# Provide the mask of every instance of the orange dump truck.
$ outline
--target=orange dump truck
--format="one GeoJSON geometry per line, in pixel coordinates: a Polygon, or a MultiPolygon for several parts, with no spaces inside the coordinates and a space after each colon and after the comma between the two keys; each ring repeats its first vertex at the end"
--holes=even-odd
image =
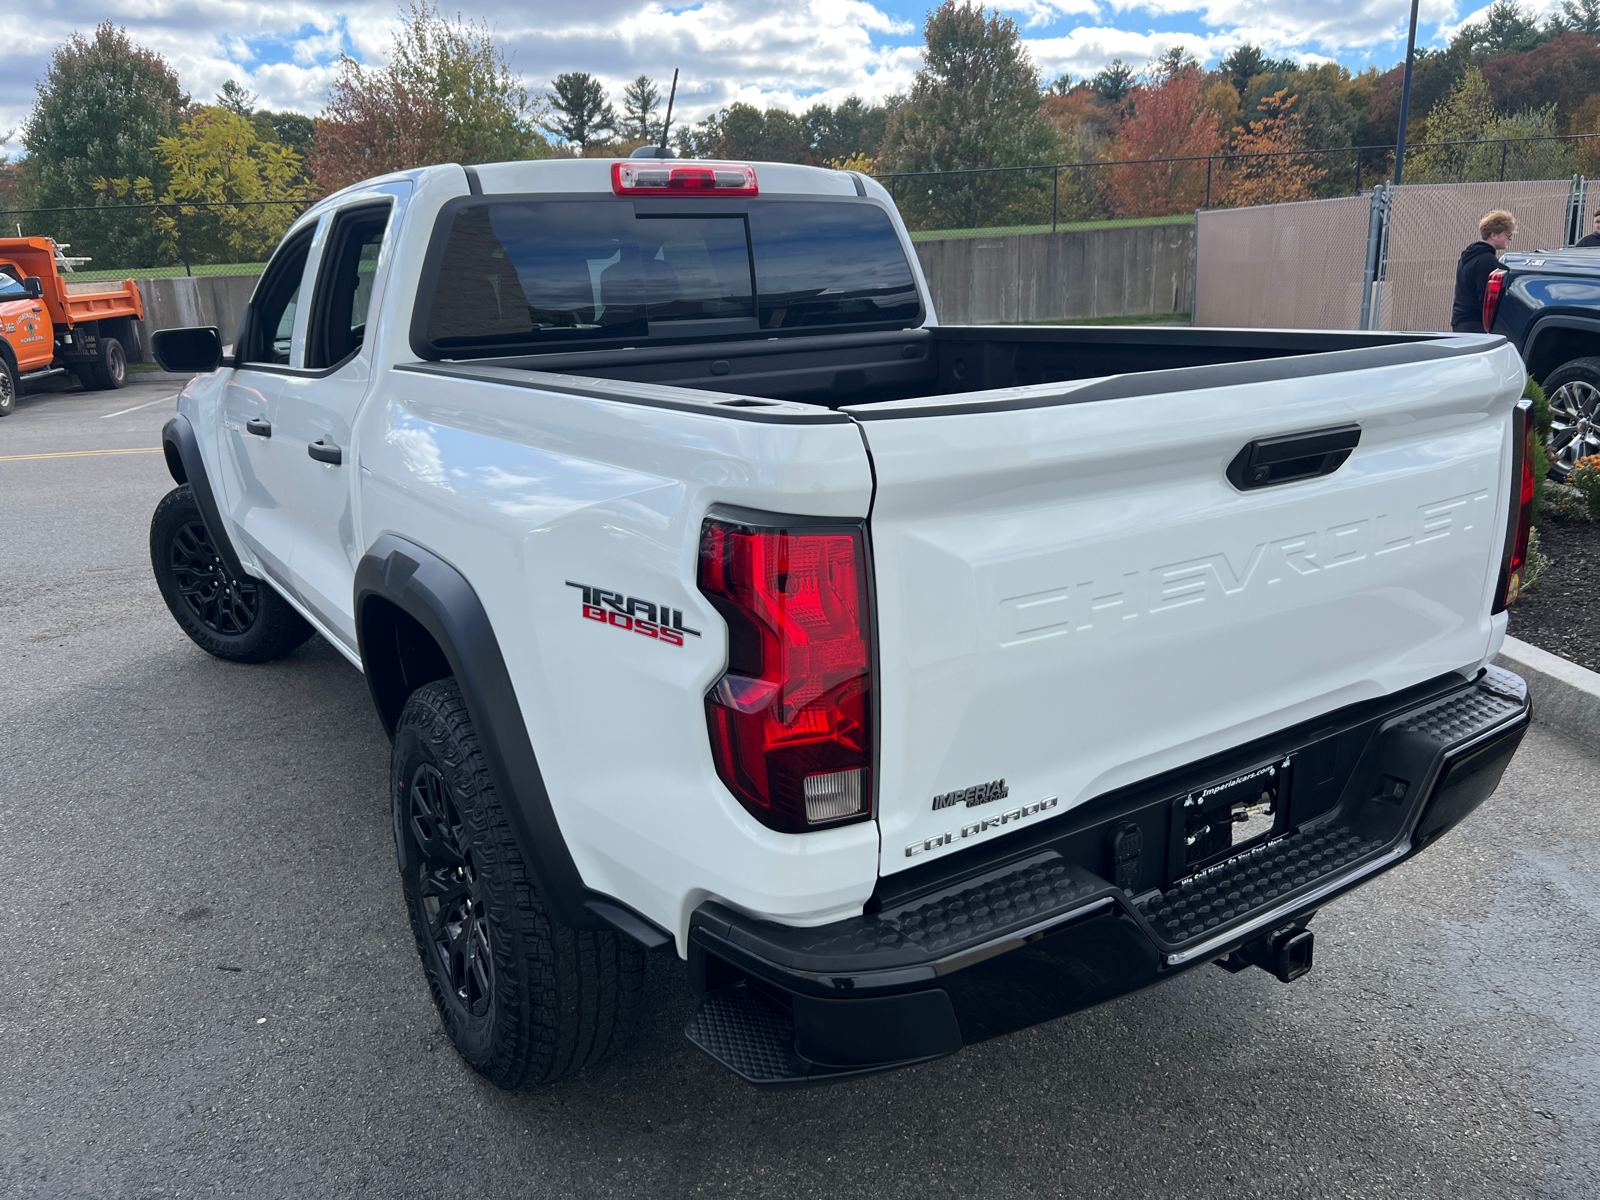
{"type": "Polygon", "coordinates": [[[11,411],[24,381],[72,371],[87,389],[121,388],[125,383],[128,361],[139,361],[140,352],[133,322],[144,320],[144,304],[136,281],[130,278],[94,291],[71,291],[57,264],[55,243],[46,237],[0,238],[0,417],[11,411]]]}

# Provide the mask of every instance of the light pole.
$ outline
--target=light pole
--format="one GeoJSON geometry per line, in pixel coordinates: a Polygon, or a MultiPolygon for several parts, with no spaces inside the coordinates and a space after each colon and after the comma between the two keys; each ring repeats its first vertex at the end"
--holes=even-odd
{"type": "Polygon", "coordinates": [[[1396,157],[1393,179],[1394,186],[1401,183],[1412,83],[1419,0],[1411,0],[1409,31],[1397,135],[1396,157]]]}

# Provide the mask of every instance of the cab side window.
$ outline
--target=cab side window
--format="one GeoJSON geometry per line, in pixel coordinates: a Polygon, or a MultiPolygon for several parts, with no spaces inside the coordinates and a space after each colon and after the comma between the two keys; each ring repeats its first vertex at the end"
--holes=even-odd
{"type": "Polygon", "coordinates": [[[237,360],[239,364],[290,365],[291,345],[300,288],[313,230],[308,229],[280,248],[266,269],[251,302],[252,315],[237,360]]]}
{"type": "Polygon", "coordinates": [[[336,216],[318,274],[316,298],[309,334],[306,367],[316,369],[332,368],[353,356],[362,347],[379,254],[390,216],[390,206],[386,203],[348,210],[336,216]]]}

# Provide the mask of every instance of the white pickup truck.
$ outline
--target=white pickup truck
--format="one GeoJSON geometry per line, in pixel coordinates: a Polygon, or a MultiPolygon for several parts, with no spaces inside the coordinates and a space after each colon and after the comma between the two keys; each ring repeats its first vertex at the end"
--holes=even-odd
{"type": "Polygon", "coordinates": [[[764,1087],[826,1082],[924,1061],[1212,963],[1295,978],[1311,966],[1310,918],[1322,904],[1423,849],[1493,792],[1530,719],[1524,682],[1493,666],[1525,550],[1533,482],[1522,362],[1502,337],[1162,328],[941,327],[903,224],[882,187],[854,173],[781,165],[634,159],[439,166],[378,179],[322,200],[291,228],[263,275],[231,348],[215,328],[160,331],[153,346],[168,370],[198,370],[163,438],[176,483],[152,520],[153,570],[176,621],[205,651],[244,663],[285,655],[316,631],[363,671],[392,744],[392,798],[399,864],[418,947],[443,1023],[466,1061],[501,1086],[556,1079],[618,1044],[637,1006],[646,949],[675,949],[702,999],[686,1036],[744,1079],[764,1087]]]}

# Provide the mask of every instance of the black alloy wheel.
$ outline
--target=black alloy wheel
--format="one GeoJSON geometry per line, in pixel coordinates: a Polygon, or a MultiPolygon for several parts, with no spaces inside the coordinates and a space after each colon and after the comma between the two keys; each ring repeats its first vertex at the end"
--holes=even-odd
{"type": "Polygon", "coordinates": [[[217,554],[202,523],[196,520],[183,524],[169,543],[169,563],[179,596],[198,620],[209,630],[225,637],[237,637],[248,633],[258,619],[260,611],[260,591],[255,583],[231,578],[217,554]]]}
{"type": "Polygon", "coordinates": [[[439,1021],[463,1060],[500,1088],[554,1080],[584,1069],[624,1042],[638,1012],[643,979],[643,952],[636,942],[612,930],[567,927],[546,907],[537,878],[522,853],[457,680],[448,677],[421,686],[408,698],[395,725],[390,772],[391,811],[401,885],[415,941],[439,1021]]]}
{"type": "Polygon", "coordinates": [[[191,640],[211,654],[229,661],[259,663],[282,657],[306,641],[314,630],[270,584],[245,576],[233,575],[212,539],[190,486],[182,485],[169,492],[158,504],[151,520],[150,547],[152,570],[171,615],[191,640]]]}
{"type": "Polygon", "coordinates": [[[431,762],[419,763],[408,786],[408,813],[405,833],[410,842],[407,856],[438,968],[442,992],[456,1012],[457,1019],[483,1028],[493,1022],[494,968],[483,883],[469,843],[463,839],[461,818],[446,779],[431,762]]]}

